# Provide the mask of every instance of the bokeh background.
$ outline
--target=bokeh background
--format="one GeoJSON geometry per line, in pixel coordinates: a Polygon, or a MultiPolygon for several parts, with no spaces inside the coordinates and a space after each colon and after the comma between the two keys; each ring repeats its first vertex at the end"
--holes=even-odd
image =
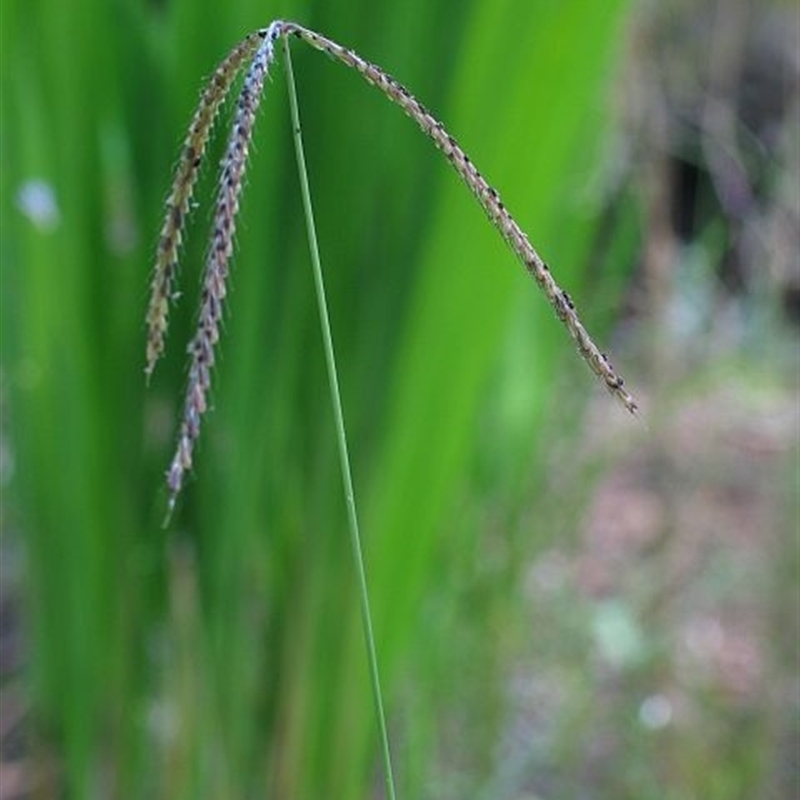
{"type": "Polygon", "coordinates": [[[0,798],[380,798],[375,729],[281,63],[267,86],[245,191],[220,363],[193,476],[166,531],[163,473],[172,455],[215,181],[228,116],[224,114],[203,175],[182,261],[181,293],[164,361],[147,391],[144,384],[144,319],[149,275],[171,174],[203,80],[238,39],[277,17],[296,19],[359,51],[401,80],[444,122],[501,194],[642,401],[641,419],[628,419],[579,361],[563,328],[446,163],[410,121],[350,71],[297,43],[293,53],[359,505],[400,798],[715,800],[795,797],[798,787],[798,355],[800,168],[798,9],[791,0],[490,0],[274,2],[186,0],[3,0],[0,195],[0,427],[0,798]]]}

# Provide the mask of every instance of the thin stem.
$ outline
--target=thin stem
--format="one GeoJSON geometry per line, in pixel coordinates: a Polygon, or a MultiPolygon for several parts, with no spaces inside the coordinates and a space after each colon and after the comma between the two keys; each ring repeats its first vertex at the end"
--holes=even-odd
{"type": "Polygon", "coordinates": [[[394,781],[372,624],[365,569],[361,545],[353,485],[349,460],[344,419],[339,389],[331,331],[325,295],[325,291],[304,154],[297,99],[288,39],[284,37],[284,51],[294,140],[320,319],[338,444],[348,517],[351,547],[358,579],[362,622],[368,659],[375,709],[379,730],[384,767],[386,791],[388,800],[395,800],[394,781]]]}

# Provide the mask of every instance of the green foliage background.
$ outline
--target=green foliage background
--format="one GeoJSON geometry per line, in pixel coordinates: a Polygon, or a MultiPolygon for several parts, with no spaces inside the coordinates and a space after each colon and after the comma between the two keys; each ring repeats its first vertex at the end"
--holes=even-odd
{"type": "MultiPolygon", "coordinates": [[[[173,166],[203,79],[241,36],[279,16],[301,20],[386,67],[444,121],[495,186],[580,306],[608,314],[619,275],[584,277],[598,222],[586,198],[608,119],[608,81],[627,3],[622,0],[500,0],[380,4],[364,0],[282,3],[115,0],[4,0],[2,12],[2,207],[2,379],[17,469],[4,513],[23,534],[27,568],[28,681],[38,729],[34,747],[43,764],[54,764],[66,797],[367,797],[374,791],[376,738],[345,527],[345,515],[280,65],[267,88],[249,170],[214,405],[202,435],[195,472],[170,531],[159,527],[166,504],[162,476],[171,454],[220,145],[212,148],[183,256],[182,295],[170,332],[169,354],[146,393],[143,374],[144,316],[149,270],[173,166]],[[34,224],[16,205],[19,188],[35,178],[53,187],[61,218],[50,230],[34,224]]],[[[518,511],[537,507],[530,490],[548,427],[569,425],[576,409],[570,394],[599,391],[549,309],[446,163],[409,121],[353,73],[296,44],[294,62],[364,534],[378,641],[402,797],[432,797],[446,716],[457,705],[475,755],[475,776],[491,774],[492,744],[502,696],[503,598],[513,583],[517,557],[549,531],[512,524],[518,511]],[[506,548],[488,588],[464,597],[482,554],[484,499],[505,500],[498,536],[506,548]],[[459,648],[464,623],[476,648],[459,648]]]]}

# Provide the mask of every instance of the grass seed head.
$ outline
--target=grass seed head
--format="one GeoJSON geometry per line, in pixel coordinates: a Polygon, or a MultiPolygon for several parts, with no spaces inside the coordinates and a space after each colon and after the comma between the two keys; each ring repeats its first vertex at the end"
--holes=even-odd
{"type": "Polygon", "coordinates": [[[251,59],[240,92],[222,166],[196,331],[189,347],[190,359],[189,378],[177,448],[167,475],[171,512],[187,471],[191,469],[194,446],[199,435],[201,419],[208,406],[207,399],[215,357],[241,193],[256,114],[267,75],[275,56],[275,43],[279,38],[293,35],[358,72],[412,118],[439,149],[476,198],[489,219],[536,282],[577,345],[578,352],[601,381],[632,414],[637,412],[637,402],[625,388],[623,380],[588,334],[569,295],[559,287],[549,270],[499,196],[455,139],[404,86],[379,67],[320,34],[292,22],[277,21],[245,38],[222,62],[203,93],[188,134],[167,205],[167,211],[159,243],[149,311],[146,374],[150,375],[163,348],[182,232],[198,172],[215,117],[234,80],[247,59],[251,59]]]}

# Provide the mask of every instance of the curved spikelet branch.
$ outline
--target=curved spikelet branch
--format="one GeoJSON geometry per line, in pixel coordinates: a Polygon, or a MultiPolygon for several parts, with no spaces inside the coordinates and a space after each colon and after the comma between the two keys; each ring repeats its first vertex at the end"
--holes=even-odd
{"type": "Polygon", "coordinates": [[[637,413],[637,402],[625,388],[623,378],[616,372],[605,354],[597,347],[582,323],[570,296],[560,288],[551,274],[547,265],[530,243],[526,235],[503,203],[498,192],[490,185],[455,139],[404,86],[379,67],[365,60],[354,52],[313,31],[295,23],[283,23],[283,33],[292,34],[358,72],[367,82],[376,87],[418,124],[445,156],[481,205],[489,219],[498,230],[542,290],[557,315],[572,336],[582,357],[597,376],[631,413],[637,413]]]}
{"type": "Polygon", "coordinates": [[[280,25],[276,23],[260,34],[262,39],[244,79],[223,160],[212,230],[211,243],[207,259],[202,289],[198,327],[188,350],[191,357],[188,385],[177,449],[167,476],[171,510],[181,488],[185,472],[191,468],[194,445],[199,435],[201,417],[206,410],[212,368],[215,360],[215,346],[218,340],[230,260],[232,252],[240,196],[255,119],[269,67],[274,59],[274,44],[280,33],[280,25]]]}
{"type": "Polygon", "coordinates": [[[170,194],[166,203],[166,211],[157,249],[156,262],[151,283],[151,295],[146,320],[148,333],[145,373],[149,379],[164,349],[173,284],[177,273],[179,252],[185,222],[201,164],[214,122],[234,80],[245,62],[254,55],[263,38],[262,31],[250,35],[237,45],[218,66],[203,92],[183,146],[170,194]]]}

